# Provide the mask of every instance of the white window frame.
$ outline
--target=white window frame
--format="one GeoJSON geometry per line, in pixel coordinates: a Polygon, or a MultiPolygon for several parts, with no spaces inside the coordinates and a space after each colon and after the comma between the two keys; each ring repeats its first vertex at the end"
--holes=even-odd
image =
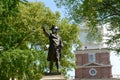
{"type": "Polygon", "coordinates": [[[89,57],[89,62],[96,62],[95,53],[89,53],[88,59],[89,57]]]}

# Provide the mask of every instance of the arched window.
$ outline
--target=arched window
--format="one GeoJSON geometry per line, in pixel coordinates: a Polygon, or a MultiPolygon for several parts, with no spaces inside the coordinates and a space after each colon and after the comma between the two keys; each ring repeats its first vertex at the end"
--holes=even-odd
{"type": "Polygon", "coordinates": [[[95,56],[95,54],[93,53],[89,53],[89,62],[95,62],[96,61],[95,56]]]}

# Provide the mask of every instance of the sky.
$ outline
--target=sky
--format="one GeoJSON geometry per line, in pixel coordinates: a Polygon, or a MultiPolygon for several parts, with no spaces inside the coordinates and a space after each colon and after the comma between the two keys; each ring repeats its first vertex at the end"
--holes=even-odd
{"type": "MultiPolygon", "coordinates": [[[[119,74],[120,76],[120,67],[119,69],[120,65],[120,56],[116,55],[116,53],[111,52],[110,55],[110,59],[112,67],[112,74],[114,75],[115,74],[119,74]]],[[[43,2],[44,3],[46,7],[48,7],[54,12],[59,11],[61,13],[61,17],[64,18],[65,16],[65,12],[64,8],[57,8],[54,2],[52,1],[54,0],[29,0],[27,1],[36,2],[43,2]]],[[[74,70],[68,73],[72,76],[76,75],[74,73],[74,70]]]]}
{"type": "Polygon", "coordinates": [[[64,14],[65,16],[64,9],[62,8],[57,8],[53,0],[29,0],[27,1],[34,2],[43,2],[44,3],[46,7],[48,7],[54,12],[59,11],[61,13],[61,17],[65,17],[64,14]]]}

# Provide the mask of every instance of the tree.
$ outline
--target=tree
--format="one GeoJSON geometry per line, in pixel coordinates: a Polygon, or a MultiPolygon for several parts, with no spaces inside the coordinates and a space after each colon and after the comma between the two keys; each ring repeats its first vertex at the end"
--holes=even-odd
{"type": "Polygon", "coordinates": [[[25,50],[17,49],[10,49],[7,51],[2,52],[2,54],[0,56],[0,79],[3,80],[9,80],[11,78],[17,78],[19,80],[37,80],[41,78],[42,77],[42,73],[44,69],[41,68],[45,68],[42,66],[45,66],[46,62],[44,60],[44,64],[43,64],[38,65],[40,64],[36,61],[42,61],[39,63],[43,63],[42,58],[46,58],[44,57],[46,56],[42,55],[44,53],[39,51],[26,49],[25,50]]]}
{"type": "Polygon", "coordinates": [[[109,24],[110,28],[108,29],[115,33],[113,34],[115,35],[110,35],[108,40],[107,43],[109,46],[110,44],[109,48],[118,52],[119,54],[120,50],[120,46],[117,44],[120,44],[120,21],[119,23],[120,19],[120,1],[116,0],[54,0],[59,7],[62,6],[64,6],[66,8],[69,18],[73,19],[74,21],[75,22],[80,24],[82,20],[87,20],[85,21],[89,24],[89,28],[93,30],[92,31],[96,32],[97,30],[96,26],[100,25],[109,24]]]}
{"type": "MultiPolygon", "coordinates": [[[[66,19],[61,19],[60,16],[59,12],[54,13],[42,3],[31,3],[23,4],[19,3],[17,15],[13,15],[14,13],[6,17],[3,17],[5,21],[4,20],[4,25],[2,24],[0,24],[0,29],[2,29],[0,33],[0,37],[1,37],[0,41],[0,45],[4,47],[4,50],[0,52],[0,74],[0,79],[5,79],[14,78],[14,77],[19,79],[20,80],[36,80],[40,78],[41,78],[43,72],[47,70],[48,70],[48,63],[46,59],[47,51],[47,47],[45,46],[49,43],[48,39],[44,36],[44,34],[42,30],[42,26],[45,25],[48,31],[53,23],[59,26],[61,30],[59,33],[62,37],[63,43],[64,45],[61,63],[62,69],[62,73],[67,74],[65,73],[73,67],[74,67],[74,61],[73,62],[70,60],[74,60],[74,55],[72,54],[71,49],[73,44],[78,46],[79,45],[80,45],[78,34],[79,34],[79,29],[76,24],[70,24],[70,22],[66,19]],[[14,70],[14,74],[13,72],[14,70]]],[[[0,15],[3,16],[3,14],[0,15]]]]}
{"type": "MultiPolygon", "coordinates": [[[[0,45],[5,47],[4,48],[4,49],[8,49],[10,46],[10,44],[8,45],[7,43],[9,43],[11,40],[11,35],[10,37],[6,37],[9,36],[10,34],[8,33],[12,32],[12,27],[14,26],[10,24],[11,20],[12,19],[16,19],[17,15],[19,12],[18,7],[20,2],[21,3],[26,3],[26,0],[5,0],[7,1],[1,0],[0,3],[0,36],[1,38],[0,45]],[[9,35],[5,35],[5,34],[9,34],[9,35]],[[7,39],[4,39],[5,37],[7,39]],[[8,42],[6,43],[4,43],[4,42],[8,42]],[[3,37],[4,35],[4,38],[3,37]],[[5,40],[7,41],[4,41],[5,40]]],[[[12,43],[11,43],[12,46],[14,44],[12,43]]]]}

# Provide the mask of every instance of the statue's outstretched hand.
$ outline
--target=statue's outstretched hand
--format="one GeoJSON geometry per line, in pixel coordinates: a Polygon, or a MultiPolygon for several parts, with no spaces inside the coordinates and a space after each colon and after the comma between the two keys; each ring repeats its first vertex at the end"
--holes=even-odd
{"type": "Polygon", "coordinates": [[[49,36],[49,34],[46,30],[44,26],[42,26],[42,28],[44,32],[44,33],[48,38],[49,36]]]}

